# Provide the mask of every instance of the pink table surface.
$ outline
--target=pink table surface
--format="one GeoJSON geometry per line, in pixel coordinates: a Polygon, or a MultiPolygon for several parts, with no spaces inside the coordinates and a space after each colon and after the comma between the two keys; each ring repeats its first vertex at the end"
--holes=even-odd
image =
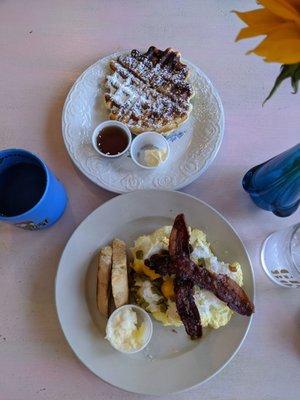
{"type": "Polygon", "coordinates": [[[254,1],[223,1],[219,0],[191,1],[110,1],[58,0],[48,1],[0,1],[0,110],[1,148],[19,146],[39,153],[66,185],[70,200],[65,216],[52,228],[40,233],[23,231],[0,223],[0,400],[49,399],[53,400],[114,399],[142,399],[146,397],[124,392],[108,385],[88,371],[75,357],[68,346],[58,325],[54,303],[54,280],[60,255],[73,230],[91,211],[115,195],[92,184],[73,166],[64,147],[61,132],[61,112],[65,98],[73,82],[83,70],[102,56],[123,48],[146,47],[152,44],[162,48],[170,46],[181,50],[182,54],[204,70],[218,89],[223,102],[226,118],[225,137],[218,156],[207,172],[183,191],[203,199],[224,214],[242,236],[253,262],[257,285],[256,311],[252,327],[242,348],[232,362],[217,376],[196,390],[172,396],[173,399],[256,400],[299,399],[300,383],[300,312],[298,291],[278,288],[267,279],[260,266],[259,252],[262,241],[269,233],[299,221],[299,212],[286,219],[280,219],[255,207],[241,188],[241,178],[248,168],[269,158],[292,146],[299,140],[300,118],[300,96],[293,96],[288,83],[284,84],[273,99],[262,109],[261,103],[271,86],[278,71],[278,65],[268,65],[257,57],[243,55],[256,41],[235,44],[233,39],[242,25],[230,11],[234,9],[249,9],[257,6],[254,1]]]}

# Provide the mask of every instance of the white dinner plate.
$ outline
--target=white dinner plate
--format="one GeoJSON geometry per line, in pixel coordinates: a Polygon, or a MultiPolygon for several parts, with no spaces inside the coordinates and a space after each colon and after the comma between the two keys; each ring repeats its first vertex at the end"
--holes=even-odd
{"type": "Polygon", "coordinates": [[[184,212],[188,224],[204,230],[217,256],[228,262],[238,261],[242,267],[244,278],[244,287],[251,299],[254,295],[254,278],[249,258],[243,244],[230,224],[215,210],[205,203],[189,195],[178,192],[149,190],[133,192],[114,198],[98,208],[87,217],[74,232],[64,250],[57,271],[55,292],[57,312],[62,329],[69,344],[83,364],[99,377],[113,385],[131,392],[160,395],[181,391],[202,383],[217,373],[229,362],[239,349],[247,333],[252,319],[235,314],[227,326],[216,330],[204,328],[204,335],[201,339],[192,341],[186,334],[184,328],[176,328],[176,332],[154,321],[154,332],[150,343],[142,352],[132,355],[125,355],[113,349],[104,337],[106,320],[98,314],[96,307],[96,271],[95,257],[100,247],[106,245],[115,237],[123,239],[129,247],[139,235],[151,232],[162,225],[171,224],[178,213],[184,212]]]}
{"type": "Polygon", "coordinates": [[[64,106],[62,120],[62,129],[65,145],[70,156],[75,164],[88,178],[101,187],[114,192],[121,193],[143,189],[165,189],[170,190],[179,189],[187,185],[197,178],[209,165],[215,157],[221,144],[224,128],[224,114],[222,105],[219,97],[211,82],[201,70],[190,62],[185,61],[191,69],[190,79],[196,93],[192,100],[193,110],[188,121],[184,124],[168,138],[171,150],[169,160],[157,169],[151,171],[140,168],[132,161],[129,155],[112,160],[99,156],[93,148],[91,138],[95,127],[101,122],[108,119],[108,114],[103,100],[105,76],[109,73],[109,61],[122,53],[120,52],[104,57],[88,68],[75,82],[68,95],[64,106]]]}

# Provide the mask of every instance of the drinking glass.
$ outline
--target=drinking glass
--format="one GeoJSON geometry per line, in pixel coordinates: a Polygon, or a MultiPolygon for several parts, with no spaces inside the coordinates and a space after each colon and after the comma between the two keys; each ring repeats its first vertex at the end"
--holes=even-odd
{"type": "Polygon", "coordinates": [[[291,288],[300,288],[300,222],[288,228],[280,230],[271,234],[265,241],[262,247],[261,256],[261,260],[263,268],[269,278],[278,285],[291,288]]]}

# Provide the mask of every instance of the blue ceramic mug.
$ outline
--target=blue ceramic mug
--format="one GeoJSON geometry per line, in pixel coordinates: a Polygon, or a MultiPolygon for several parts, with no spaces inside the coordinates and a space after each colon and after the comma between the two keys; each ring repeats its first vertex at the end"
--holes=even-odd
{"type": "Polygon", "coordinates": [[[61,217],[65,209],[67,202],[67,195],[64,187],[47,166],[41,159],[27,150],[19,149],[8,149],[0,151],[0,221],[12,224],[23,229],[32,230],[40,230],[51,226],[61,217]]]}

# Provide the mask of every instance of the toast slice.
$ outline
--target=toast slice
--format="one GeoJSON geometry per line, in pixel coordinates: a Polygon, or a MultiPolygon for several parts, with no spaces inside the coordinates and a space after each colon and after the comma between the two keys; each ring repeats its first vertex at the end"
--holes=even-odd
{"type": "Polygon", "coordinates": [[[111,278],[112,292],[115,305],[116,308],[128,303],[129,294],[128,283],[127,262],[126,251],[126,247],[125,242],[118,239],[114,239],[112,243],[112,271],[111,278]]]}
{"type": "Polygon", "coordinates": [[[100,251],[98,258],[98,262],[97,285],[97,305],[99,312],[103,315],[107,317],[109,312],[109,300],[111,288],[111,278],[112,256],[112,246],[104,246],[100,251]]]}

